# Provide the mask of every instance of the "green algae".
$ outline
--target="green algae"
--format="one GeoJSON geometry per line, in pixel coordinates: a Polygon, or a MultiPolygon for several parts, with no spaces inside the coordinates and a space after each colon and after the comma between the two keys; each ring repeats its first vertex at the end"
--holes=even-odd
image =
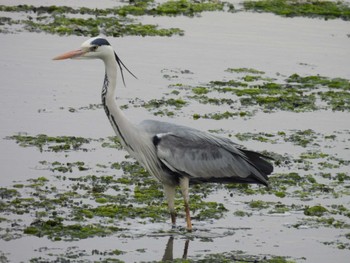
{"type": "Polygon", "coordinates": [[[290,1],[284,0],[262,0],[260,1],[244,1],[243,4],[245,10],[251,10],[261,12],[270,12],[282,16],[288,17],[292,17],[301,16],[314,18],[315,17],[327,19],[334,19],[339,18],[345,20],[350,20],[350,8],[348,4],[344,2],[340,1],[333,2],[331,1],[317,1],[313,0],[301,1],[294,0],[290,1]]]}
{"type": "Polygon", "coordinates": [[[341,215],[347,216],[346,217],[350,218],[350,209],[349,209],[343,205],[334,204],[329,207],[332,208],[328,211],[332,214],[341,215]]]}
{"type": "Polygon", "coordinates": [[[193,89],[192,87],[192,92],[197,95],[201,95],[206,94],[210,91],[209,90],[207,87],[194,87],[193,89]]]}
{"type": "Polygon", "coordinates": [[[169,16],[178,15],[193,16],[196,14],[206,11],[222,11],[224,8],[224,3],[223,3],[219,1],[212,1],[194,2],[185,0],[181,0],[175,1],[176,0],[172,0],[162,3],[156,7],[154,11],[152,10],[150,14],[153,15],[171,15],[169,16]]]}
{"type": "MultiPolygon", "coordinates": [[[[87,169],[78,169],[86,165],[80,161],[63,165],[59,162],[51,162],[44,161],[40,164],[48,166],[51,171],[55,173],[55,178],[62,181],[70,181],[69,187],[62,192],[52,185],[52,181],[44,177],[40,177],[28,180],[28,184],[16,189],[2,189],[3,197],[9,199],[1,205],[2,211],[19,215],[30,215],[34,216],[32,223],[24,228],[23,234],[39,236],[46,236],[53,241],[64,240],[75,240],[97,236],[104,236],[118,233],[123,228],[119,225],[124,221],[126,225],[130,220],[135,219],[140,223],[153,222],[163,222],[169,220],[169,213],[162,189],[157,181],[152,178],[138,163],[126,161],[119,163],[114,163],[110,165],[98,165],[98,169],[108,169],[112,167],[123,171],[124,175],[119,178],[109,175],[98,176],[94,175],[87,175],[67,177],[58,174],[64,174],[68,171],[73,174],[81,173],[87,169]],[[18,190],[24,190],[31,187],[30,198],[21,198],[18,190]],[[84,204],[83,199],[95,200],[95,204],[84,204]],[[106,193],[112,189],[117,192],[113,195],[106,193]],[[109,218],[109,222],[114,225],[106,225],[105,218],[109,218]],[[63,215],[60,211],[63,206],[66,211],[63,215]],[[44,209],[51,212],[41,211],[44,209]]],[[[205,220],[212,218],[221,218],[227,210],[221,203],[204,201],[201,196],[209,192],[197,189],[191,194],[190,205],[196,219],[205,220]]],[[[183,217],[184,206],[182,196],[178,192],[175,204],[180,217],[183,217]]]]}
{"type": "Polygon", "coordinates": [[[40,22],[36,22],[29,20],[24,22],[24,29],[30,32],[44,32],[53,34],[64,35],[93,36],[100,34],[100,29],[104,27],[106,36],[118,37],[126,35],[147,36],[163,36],[182,35],[183,31],[177,28],[165,29],[159,29],[157,25],[146,25],[139,23],[128,24],[120,22],[120,19],[111,17],[101,17],[96,19],[90,18],[80,18],[54,17],[52,21],[44,23],[40,22]]]}
{"type": "MultiPolygon", "coordinates": [[[[119,7],[100,9],[96,8],[92,9],[86,7],[76,8],[65,6],[40,6],[26,5],[10,6],[0,5],[0,11],[7,12],[14,12],[27,14],[23,19],[15,20],[10,18],[1,20],[3,25],[22,24],[24,30],[31,32],[44,32],[52,34],[65,35],[92,36],[97,36],[102,29],[105,35],[115,37],[128,35],[147,36],[164,36],[183,35],[184,31],[178,28],[159,28],[159,26],[150,24],[143,24],[137,21],[136,17],[148,15],[155,16],[175,16],[182,15],[191,17],[206,11],[222,11],[225,4],[217,1],[209,1],[195,2],[184,0],[172,0],[161,3],[156,3],[152,0],[138,0],[119,7]]],[[[7,32],[5,29],[0,32],[7,32]]]]}
{"type": "Polygon", "coordinates": [[[118,137],[116,136],[110,136],[106,138],[108,139],[107,140],[101,139],[99,140],[102,141],[101,147],[102,146],[104,148],[111,148],[119,150],[123,149],[122,148],[122,146],[118,137]]]}
{"type": "Polygon", "coordinates": [[[350,250],[350,243],[341,242],[340,240],[335,240],[337,241],[327,241],[321,242],[325,245],[329,245],[328,246],[330,245],[337,248],[338,249],[342,249],[340,250],[346,249],[350,250]]]}
{"type": "Polygon", "coordinates": [[[166,204],[161,207],[158,205],[148,205],[147,208],[143,207],[137,207],[130,204],[129,206],[108,204],[109,205],[105,205],[99,206],[90,210],[85,210],[84,213],[87,213],[87,211],[91,212],[91,214],[88,212],[89,215],[93,215],[99,217],[109,217],[114,219],[123,220],[128,220],[138,218],[142,219],[147,218],[152,222],[158,222],[163,221],[169,216],[166,204]]]}
{"type": "Polygon", "coordinates": [[[230,251],[232,252],[214,253],[205,256],[203,259],[195,260],[196,261],[188,260],[183,260],[185,261],[180,260],[179,262],[196,262],[200,263],[211,262],[220,262],[227,263],[231,262],[248,263],[252,262],[271,263],[293,263],[297,262],[286,257],[267,255],[249,255],[242,251],[230,251]]]}
{"type": "Polygon", "coordinates": [[[209,119],[219,120],[224,119],[228,119],[239,115],[239,113],[226,111],[225,112],[219,113],[211,113],[202,115],[198,114],[193,114],[193,119],[195,119],[195,120],[200,118],[209,119]]]}
{"type": "Polygon", "coordinates": [[[100,143],[103,148],[112,148],[120,150],[122,146],[117,136],[111,136],[104,139],[103,138],[97,139],[88,138],[72,136],[50,136],[43,134],[35,135],[19,134],[15,134],[17,135],[8,136],[4,139],[10,140],[14,140],[19,146],[24,147],[33,147],[37,148],[41,152],[60,152],[83,151],[88,151],[88,145],[95,142],[100,143]]]}
{"type": "Polygon", "coordinates": [[[175,98],[166,99],[162,98],[164,99],[153,99],[143,104],[143,107],[150,109],[159,108],[165,106],[172,106],[176,108],[174,109],[179,109],[186,105],[187,103],[187,102],[180,98],[174,99],[175,98]]]}
{"type": "Polygon", "coordinates": [[[88,224],[84,225],[80,224],[64,224],[62,218],[56,218],[45,221],[41,220],[37,220],[31,223],[31,225],[24,229],[24,234],[30,235],[34,235],[40,237],[45,236],[54,241],[58,241],[62,240],[69,241],[83,239],[94,236],[106,236],[122,230],[117,227],[111,226],[105,226],[97,224],[88,224]]]}
{"type": "Polygon", "coordinates": [[[258,132],[260,133],[254,133],[248,132],[246,133],[237,133],[234,135],[238,140],[243,141],[248,141],[252,140],[267,143],[276,143],[276,139],[274,134],[268,133],[258,132]]]}
{"type": "Polygon", "coordinates": [[[10,189],[2,187],[0,189],[0,195],[1,199],[7,199],[12,198],[18,196],[20,196],[20,192],[19,194],[18,190],[14,189],[10,189]]]}
{"type": "Polygon", "coordinates": [[[221,92],[228,92],[232,91],[232,87],[247,87],[248,85],[247,83],[240,81],[232,79],[233,80],[224,81],[220,81],[218,80],[214,81],[210,81],[209,84],[212,87],[220,87],[215,89],[221,92]]]}
{"type": "MultiPolygon", "coordinates": [[[[287,133],[284,131],[279,131],[275,133],[256,132],[256,133],[251,132],[239,133],[234,134],[235,138],[241,141],[256,141],[264,143],[276,144],[277,143],[287,142],[291,143],[296,146],[299,146],[305,148],[311,146],[317,147],[321,141],[322,141],[328,136],[318,133],[311,129],[307,129],[305,130],[292,130],[287,133]]],[[[324,153],[319,150],[314,149],[303,153],[300,156],[300,158],[305,160],[322,159],[326,159],[329,161],[331,161],[338,163],[336,164],[345,165],[349,164],[347,160],[343,160],[334,156],[324,153]]]]}
{"type": "Polygon", "coordinates": [[[39,15],[46,14],[77,14],[84,15],[86,14],[98,16],[117,15],[124,16],[131,15],[136,16],[147,15],[160,16],[158,15],[172,16],[176,15],[193,16],[196,14],[206,11],[214,11],[223,10],[224,3],[216,1],[209,1],[195,2],[184,0],[172,0],[161,3],[156,3],[152,0],[137,0],[118,7],[101,9],[95,8],[89,8],[85,7],[75,8],[67,6],[40,6],[26,5],[8,6],[0,5],[0,11],[9,12],[15,12],[38,13],[39,15]]]}
{"type": "Polygon", "coordinates": [[[335,89],[350,90],[350,85],[349,80],[341,78],[328,78],[324,76],[317,75],[313,76],[301,76],[295,73],[288,77],[286,80],[289,83],[293,83],[302,84],[302,87],[307,88],[316,88],[321,86],[326,86],[330,88],[335,89]]]}
{"type": "MultiPolygon", "coordinates": [[[[67,221],[62,221],[62,225],[57,223],[56,231],[63,231],[62,240],[75,240],[97,236],[111,235],[122,236],[126,235],[128,224],[135,222],[139,224],[169,221],[169,216],[161,187],[144,169],[134,162],[113,162],[95,165],[99,172],[98,174],[92,164],[88,166],[82,161],[68,162],[60,160],[56,162],[41,162],[53,172],[56,179],[71,184],[60,193],[53,187],[51,178],[40,176],[25,183],[20,183],[20,187],[13,186],[21,196],[29,188],[32,192],[31,197],[27,198],[19,196],[13,197],[11,202],[0,203],[1,210],[11,214],[20,216],[33,214],[32,225],[25,224],[24,228],[28,235],[45,236],[53,240],[59,240],[59,234],[47,232],[34,224],[38,219],[43,225],[59,215],[62,209],[67,210],[62,216],[67,221]],[[96,226],[114,226],[121,230],[91,233],[80,236],[71,233],[67,225],[96,226]],[[55,167],[68,168],[69,176],[55,167]],[[81,173],[87,169],[90,174],[81,173]],[[144,211],[148,206],[152,208],[148,211],[144,211]],[[88,204],[83,200],[89,200],[88,204]]],[[[324,152],[323,144],[331,145],[340,141],[342,136],[349,133],[345,131],[339,131],[332,134],[322,134],[310,129],[305,130],[294,130],[265,133],[260,132],[250,133],[230,134],[242,141],[250,141],[262,143],[277,144],[288,142],[300,148],[301,153],[293,158],[288,155],[282,156],[278,159],[279,165],[289,169],[294,172],[276,173],[270,177],[270,189],[249,185],[231,184],[226,186],[208,185],[204,188],[191,187],[191,211],[194,220],[210,220],[214,218],[221,218],[227,214],[226,207],[222,204],[205,200],[213,191],[227,189],[229,196],[240,195],[251,195],[254,202],[247,203],[245,213],[237,212],[235,216],[243,217],[267,215],[297,213],[304,213],[302,218],[290,226],[298,229],[307,228],[327,228],[348,229],[350,224],[344,219],[349,218],[349,210],[342,206],[319,204],[328,211],[319,216],[312,214],[312,208],[301,204],[304,200],[311,200],[315,198],[337,198],[346,196],[350,194],[346,187],[350,177],[348,173],[337,171],[349,165],[349,160],[340,158],[333,154],[324,152]],[[262,195],[267,195],[273,197],[278,197],[279,202],[268,202],[257,199],[262,195]],[[289,198],[293,198],[294,203],[290,205],[289,198]]],[[[88,148],[88,144],[95,143],[107,148],[120,148],[119,142],[112,137],[103,139],[90,139],[80,147],[72,151],[88,148]]],[[[184,208],[182,199],[178,192],[176,199],[176,210],[180,218],[184,217],[184,208]]],[[[54,151],[47,146],[55,145],[55,141],[44,143],[42,147],[34,147],[39,150],[54,151]]],[[[270,92],[275,92],[282,87],[277,84],[269,83],[270,92]]],[[[300,87],[303,89],[318,90],[314,84],[309,87],[300,87]]],[[[212,93],[212,86],[207,86],[205,95],[212,93]]],[[[346,89],[345,85],[339,85],[336,90],[346,89]]],[[[339,243],[339,249],[346,248],[346,244],[339,243]]],[[[216,130],[216,133],[227,133],[223,130],[216,130]]],[[[7,218],[3,217],[3,224],[7,223],[7,218]]],[[[177,97],[184,98],[183,94],[179,93],[177,97]]],[[[289,82],[293,85],[300,85],[295,82],[289,82]]],[[[322,83],[318,83],[319,87],[324,88],[322,83]]],[[[318,78],[309,78],[316,82],[318,78]]],[[[192,97],[194,92],[188,90],[192,97]]],[[[233,88],[224,94],[232,92],[233,88]]],[[[76,226],[71,228],[80,229],[76,226]]]]}
{"type": "Polygon", "coordinates": [[[339,182],[341,182],[350,181],[350,176],[348,174],[344,173],[338,173],[333,177],[330,179],[337,180],[339,182]]]}
{"type": "Polygon", "coordinates": [[[174,117],[179,110],[188,105],[188,102],[181,98],[164,98],[164,97],[160,99],[150,99],[152,100],[146,102],[142,102],[141,106],[153,113],[156,116],[163,116],[174,117]]]}
{"type": "MultiPolygon", "coordinates": [[[[10,232],[16,232],[17,236],[30,235],[49,238],[54,241],[69,241],[95,237],[114,236],[129,237],[128,230],[130,224],[144,224],[169,221],[169,215],[162,188],[137,162],[126,161],[105,163],[87,166],[84,161],[68,162],[62,160],[53,162],[44,161],[40,163],[53,173],[53,177],[42,176],[20,183],[20,187],[13,186],[5,189],[9,191],[16,190],[13,195],[9,194],[0,205],[1,210],[13,217],[31,216],[30,223],[21,223],[21,230],[8,226],[10,232]],[[72,168],[68,174],[55,169],[56,167],[72,168]],[[66,186],[57,190],[57,180],[66,186]]],[[[303,204],[303,200],[309,200],[315,198],[336,198],[350,194],[343,191],[350,177],[348,173],[335,170],[347,166],[349,162],[329,153],[323,153],[317,143],[324,141],[331,144],[347,131],[330,134],[323,134],[310,130],[292,130],[267,133],[241,133],[237,136],[240,140],[267,143],[280,143],[289,142],[303,150],[297,158],[281,159],[281,166],[294,167],[289,173],[276,173],[270,177],[270,188],[241,184],[215,185],[198,185],[191,187],[190,207],[193,220],[208,221],[224,217],[228,213],[223,203],[213,202],[209,195],[216,191],[227,191],[229,196],[250,195],[252,200],[232,214],[237,217],[288,215],[295,213],[302,215],[297,221],[285,226],[298,229],[309,228],[323,228],[350,229],[347,219],[350,215],[350,209],[335,202],[331,205],[319,204],[324,209],[319,209],[303,204]],[[319,173],[319,168],[325,160],[328,163],[336,163],[340,168],[331,167],[330,171],[319,173]],[[309,172],[303,172],[297,167],[309,163],[309,172]],[[264,201],[259,198],[263,195],[273,198],[278,201],[264,201]]],[[[184,203],[179,191],[176,196],[175,208],[181,221],[184,216],[184,203]]],[[[89,143],[108,144],[104,146],[114,148],[114,138],[92,139],[89,143]]],[[[346,249],[346,243],[331,240],[324,244],[346,249]]],[[[5,214],[1,214],[3,219],[1,223],[9,226],[10,222],[5,214]]],[[[0,236],[9,239],[14,238],[7,234],[0,231],[0,236]]],[[[209,258],[229,258],[214,255],[210,254],[209,258]]],[[[215,133],[225,133],[225,130],[216,130],[215,133]]]]}
{"type": "Polygon", "coordinates": [[[77,168],[80,171],[84,171],[90,169],[85,166],[85,163],[80,161],[71,163],[63,163],[65,164],[56,161],[51,164],[52,168],[50,170],[54,172],[66,173],[68,172],[72,173],[73,172],[73,168],[77,168]]]}
{"type": "Polygon", "coordinates": [[[301,158],[308,159],[314,159],[325,158],[329,156],[330,155],[321,152],[311,151],[310,151],[306,153],[302,153],[300,156],[301,158]]]}
{"type": "Polygon", "coordinates": [[[307,216],[315,216],[320,217],[322,216],[327,212],[329,211],[324,207],[320,205],[318,205],[314,206],[305,208],[304,213],[307,216]]]}
{"type": "Polygon", "coordinates": [[[252,213],[251,213],[244,211],[240,210],[236,210],[233,214],[238,217],[243,217],[248,216],[246,217],[252,216],[252,213]]]}
{"type": "Polygon", "coordinates": [[[265,72],[247,68],[240,69],[227,69],[227,71],[241,75],[235,79],[210,81],[209,83],[191,87],[184,84],[171,85],[172,88],[178,88],[175,95],[180,95],[191,100],[195,100],[201,104],[222,105],[228,106],[235,111],[216,112],[203,114],[197,113],[193,114],[193,119],[208,118],[218,120],[236,117],[248,118],[254,116],[258,111],[271,112],[281,111],[302,112],[308,112],[321,110],[344,111],[348,111],[350,107],[350,97],[349,93],[350,81],[342,78],[330,78],[318,75],[304,76],[293,74],[283,80],[276,80],[267,76],[263,76],[265,72]],[[194,95],[186,94],[186,90],[191,90],[194,95]]]}
{"type": "Polygon", "coordinates": [[[349,111],[350,109],[350,92],[348,91],[326,91],[324,92],[320,92],[319,94],[321,99],[326,102],[329,107],[334,111],[345,111],[345,110],[349,111]]]}
{"type": "Polygon", "coordinates": [[[232,73],[234,72],[235,73],[241,73],[258,74],[265,74],[265,72],[255,69],[251,68],[228,68],[224,71],[232,73]]]}
{"type": "Polygon", "coordinates": [[[28,19],[24,19],[11,21],[7,24],[22,24],[24,30],[31,32],[44,32],[52,34],[65,35],[92,36],[97,36],[102,29],[106,35],[114,37],[128,35],[151,36],[162,36],[183,35],[184,32],[178,28],[172,28],[166,29],[160,28],[156,25],[146,24],[142,24],[131,18],[126,18],[127,13],[125,12],[135,13],[135,9],[118,8],[101,10],[85,8],[75,9],[71,7],[62,6],[60,7],[53,6],[45,7],[38,7],[23,5],[15,7],[0,6],[0,10],[7,12],[23,12],[30,13],[32,16],[28,19]],[[88,17],[69,17],[65,15],[68,14],[94,15],[94,18],[88,17]]]}
{"type": "Polygon", "coordinates": [[[240,98],[241,105],[246,107],[258,105],[262,107],[263,110],[268,111],[276,110],[276,109],[288,111],[297,111],[295,112],[315,110],[316,108],[315,104],[316,98],[314,94],[307,94],[298,89],[285,85],[275,83],[271,82],[266,82],[262,84],[255,84],[252,88],[246,89],[232,89],[231,92],[242,98],[240,98]]]}
{"type": "Polygon", "coordinates": [[[301,198],[305,198],[309,196],[315,196],[319,194],[329,194],[333,189],[323,184],[319,184],[312,175],[306,175],[302,176],[298,173],[292,172],[293,173],[281,174],[275,174],[277,175],[271,178],[270,183],[273,190],[269,190],[277,196],[282,198],[286,196],[292,196],[301,198]],[[294,190],[290,192],[291,186],[297,186],[301,188],[301,190],[294,190]]]}
{"type": "Polygon", "coordinates": [[[195,91],[197,94],[193,96],[188,96],[189,99],[193,99],[201,103],[202,104],[220,105],[230,105],[234,104],[234,100],[226,98],[211,98],[207,96],[203,95],[198,95],[198,93],[200,91],[195,91]]]}
{"type": "Polygon", "coordinates": [[[311,129],[306,129],[308,130],[299,130],[289,136],[284,137],[284,140],[287,142],[291,142],[295,144],[296,145],[304,147],[310,146],[311,144],[315,144],[315,140],[317,139],[317,135],[316,132],[311,129]]]}
{"type": "Polygon", "coordinates": [[[283,185],[289,186],[293,186],[297,185],[301,183],[303,178],[297,173],[295,172],[290,172],[292,173],[283,174],[279,174],[272,178],[271,177],[272,181],[271,183],[277,183],[283,185]]]}
{"type": "Polygon", "coordinates": [[[260,76],[246,75],[242,78],[245,82],[251,82],[256,81],[262,79],[260,76]]]}
{"type": "Polygon", "coordinates": [[[316,217],[312,217],[304,218],[291,226],[298,229],[307,227],[308,228],[318,228],[323,227],[341,229],[350,229],[350,224],[349,224],[342,220],[338,220],[333,217],[315,216],[316,217]]]}
{"type": "Polygon", "coordinates": [[[11,140],[15,140],[20,146],[25,147],[34,147],[38,148],[41,152],[44,151],[51,151],[56,152],[74,150],[82,149],[82,145],[89,143],[91,140],[85,138],[72,136],[58,136],[56,137],[48,136],[44,134],[40,134],[36,136],[31,136],[19,134],[15,135],[6,137],[6,139],[11,140]]]}
{"type": "MultiPolygon", "coordinates": [[[[226,111],[224,112],[218,112],[203,114],[194,113],[192,116],[193,119],[196,120],[200,118],[207,119],[219,120],[232,118],[237,117],[242,117],[242,118],[246,117],[250,117],[254,115],[252,112],[245,111],[235,112],[226,111]]],[[[217,103],[216,105],[218,105],[217,103]]]]}
{"type": "Polygon", "coordinates": [[[295,208],[291,206],[289,206],[280,202],[277,202],[272,209],[267,212],[270,214],[284,214],[290,212],[291,210],[295,210],[295,208]]]}
{"type": "Polygon", "coordinates": [[[259,200],[251,200],[253,201],[249,202],[249,207],[253,208],[254,209],[260,210],[261,209],[267,208],[271,205],[267,202],[266,202],[259,200]]]}
{"type": "MultiPolygon", "coordinates": [[[[193,218],[200,220],[214,219],[218,219],[222,218],[224,214],[228,211],[223,204],[212,201],[204,201],[200,200],[203,199],[197,195],[192,195],[190,201],[190,207],[194,214],[193,218]]],[[[181,210],[184,210],[184,206],[182,207],[183,209],[181,210]]]]}

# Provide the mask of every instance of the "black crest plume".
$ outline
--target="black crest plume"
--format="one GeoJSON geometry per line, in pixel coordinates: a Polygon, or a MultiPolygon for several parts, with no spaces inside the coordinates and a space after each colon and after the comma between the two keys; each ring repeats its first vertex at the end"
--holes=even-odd
{"type": "Polygon", "coordinates": [[[134,78],[138,79],[137,78],[125,65],[114,51],[115,55],[115,58],[120,69],[123,82],[124,86],[126,86],[124,77],[123,72],[123,66],[134,78]]]}
{"type": "MultiPolygon", "coordinates": [[[[124,86],[126,86],[124,77],[123,72],[123,67],[134,77],[137,79],[137,77],[128,69],[115,52],[114,51],[115,57],[115,58],[120,69],[123,82],[124,86]]],[[[103,45],[110,46],[110,44],[106,39],[102,38],[95,38],[91,43],[92,45],[103,46],[103,45]]]]}

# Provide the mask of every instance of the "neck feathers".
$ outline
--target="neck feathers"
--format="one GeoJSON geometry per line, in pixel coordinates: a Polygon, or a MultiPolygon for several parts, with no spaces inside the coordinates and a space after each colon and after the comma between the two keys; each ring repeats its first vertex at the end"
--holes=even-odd
{"type": "Polygon", "coordinates": [[[110,114],[110,113],[106,103],[106,98],[108,90],[109,84],[109,80],[106,72],[103,84],[101,96],[102,102],[102,104],[104,108],[107,115],[108,118],[110,114]]]}
{"type": "Polygon", "coordinates": [[[105,77],[103,84],[101,96],[102,100],[102,104],[104,108],[106,114],[113,128],[121,141],[122,144],[129,150],[134,151],[133,148],[128,142],[125,137],[122,129],[121,128],[129,123],[124,116],[122,112],[116,104],[114,97],[114,87],[110,87],[110,81],[107,73],[106,72],[105,77]]]}

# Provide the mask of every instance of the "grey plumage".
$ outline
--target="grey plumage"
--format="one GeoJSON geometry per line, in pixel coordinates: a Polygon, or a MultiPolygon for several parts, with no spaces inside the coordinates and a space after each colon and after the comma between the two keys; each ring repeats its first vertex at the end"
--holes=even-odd
{"type": "Polygon", "coordinates": [[[231,140],[187,127],[159,121],[149,120],[141,122],[140,127],[151,135],[156,149],[157,156],[163,165],[164,171],[169,178],[177,185],[179,176],[188,176],[191,183],[216,182],[235,183],[256,183],[268,186],[268,179],[267,175],[273,172],[273,166],[263,158],[268,158],[258,153],[241,149],[234,143],[231,140]]]}

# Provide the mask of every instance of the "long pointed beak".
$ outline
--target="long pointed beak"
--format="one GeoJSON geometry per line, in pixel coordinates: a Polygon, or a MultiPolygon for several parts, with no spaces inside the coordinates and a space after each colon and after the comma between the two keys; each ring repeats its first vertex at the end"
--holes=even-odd
{"type": "Polygon", "coordinates": [[[79,57],[85,54],[88,51],[78,50],[73,50],[75,51],[70,51],[60,55],[53,58],[53,60],[62,60],[72,58],[72,59],[75,58],[79,57]]]}

